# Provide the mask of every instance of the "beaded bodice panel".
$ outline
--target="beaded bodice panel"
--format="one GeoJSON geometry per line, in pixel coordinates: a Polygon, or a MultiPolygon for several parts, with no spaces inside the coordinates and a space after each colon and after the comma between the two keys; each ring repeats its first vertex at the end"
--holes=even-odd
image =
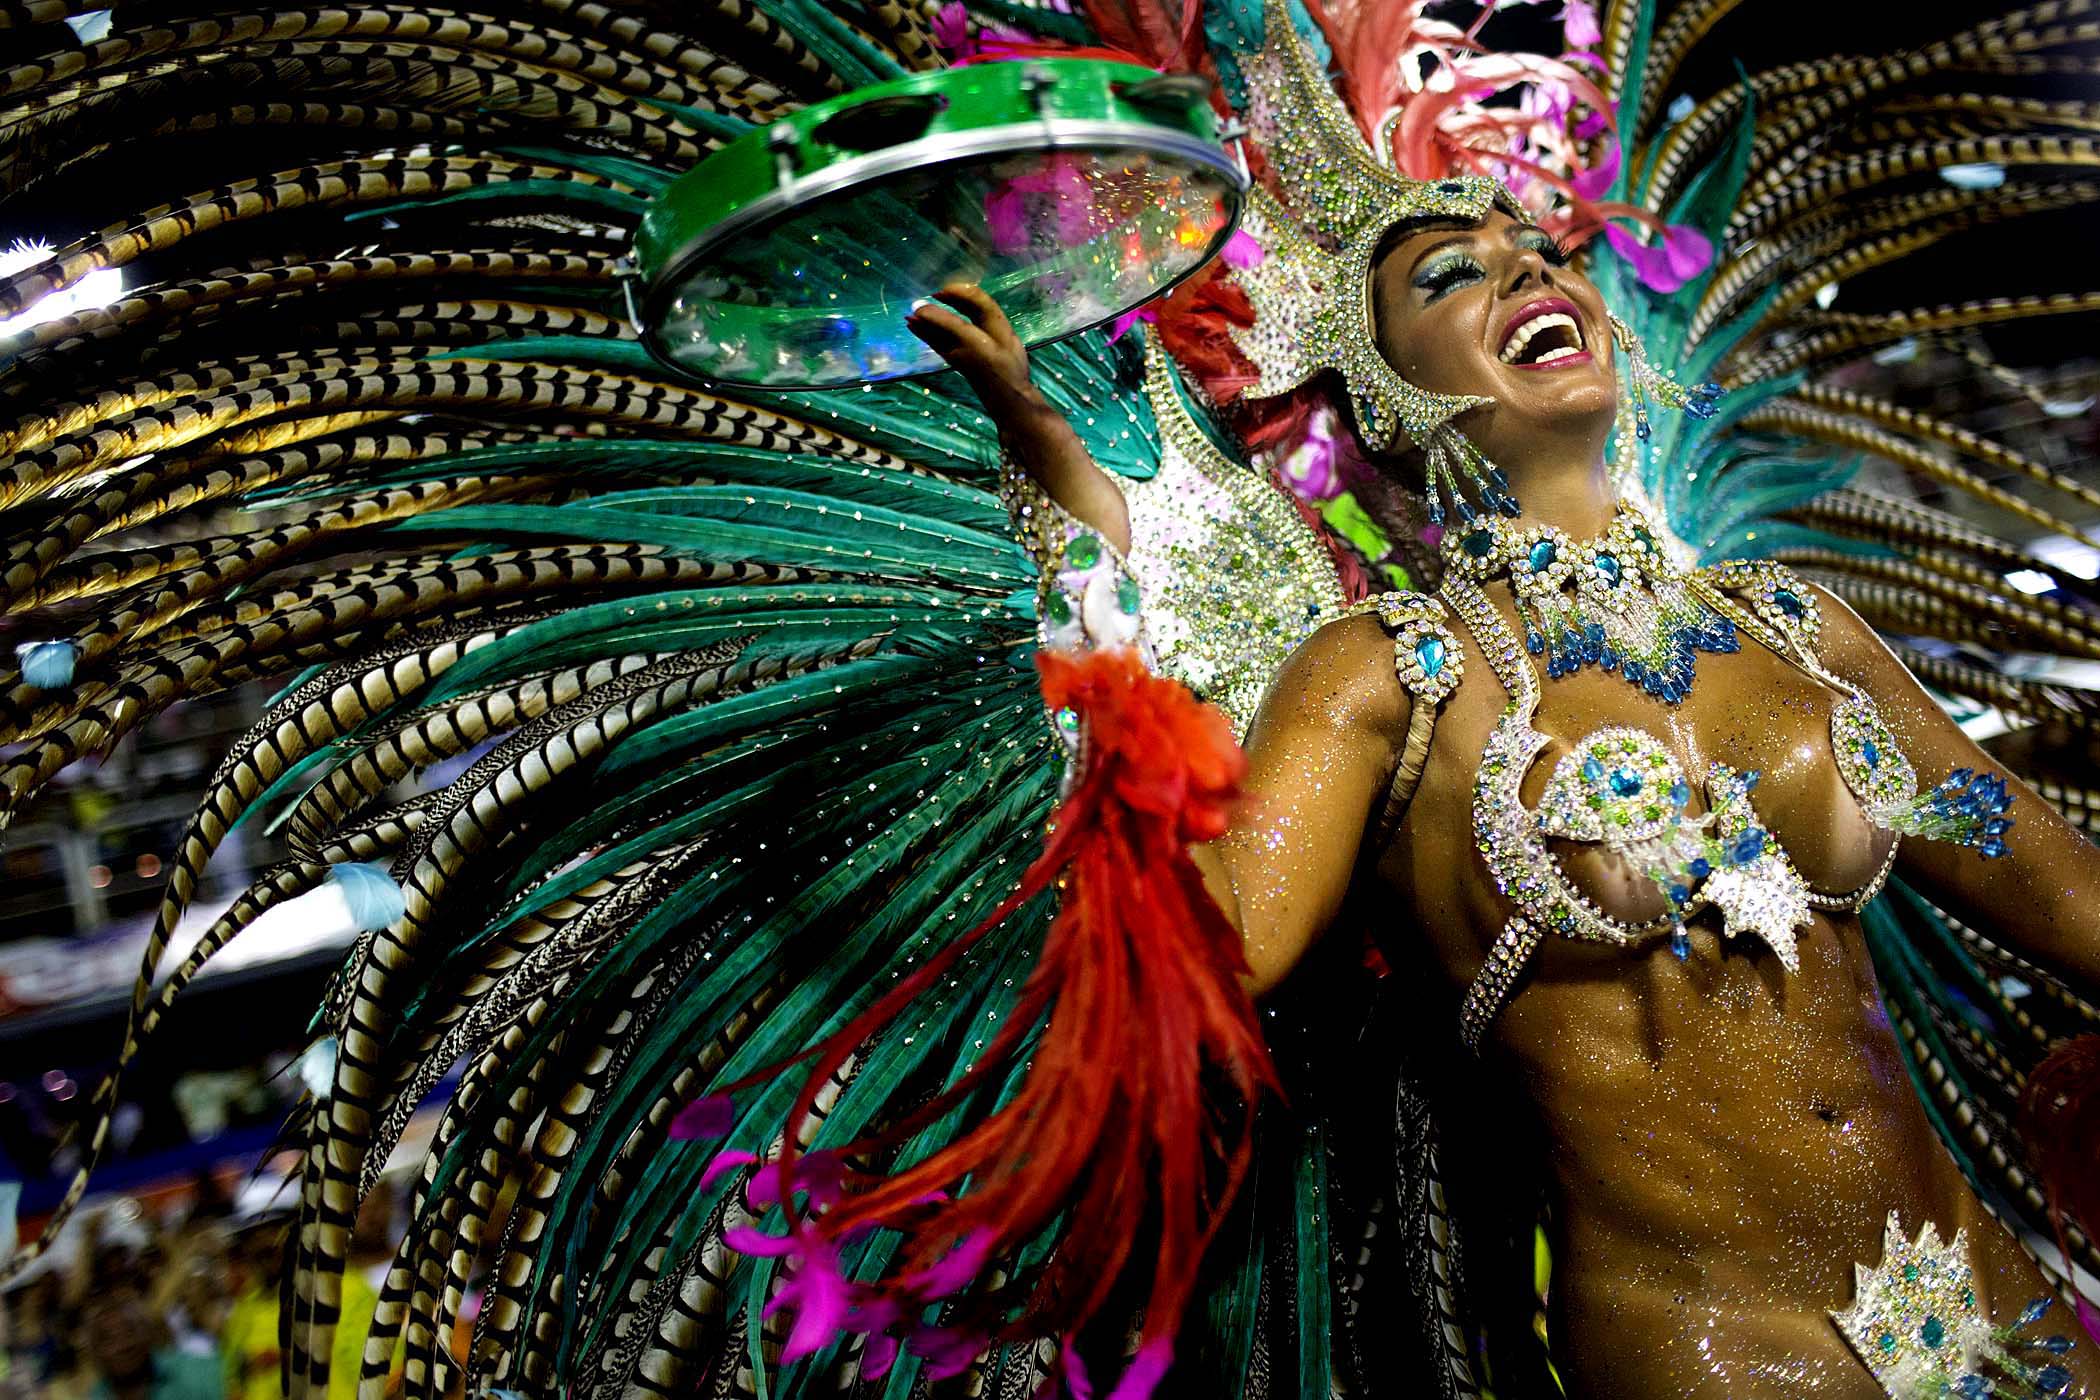
{"type": "Polygon", "coordinates": [[[1281,664],[1302,641],[1341,612],[1345,602],[1334,563],[1285,493],[1256,468],[1234,462],[1212,445],[1182,399],[1157,341],[1148,342],[1146,390],[1162,437],[1159,469],[1151,478],[1121,483],[1129,508],[1131,539],[1128,566],[1144,597],[1144,630],[1159,668],[1226,712],[1242,736],[1281,664]]]}
{"type": "Polygon", "coordinates": [[[1136,644],[1153,666],[1227,713],[1237,734],[1244,736],[1269,685],[1293,650],[1318,628],[1344,614],[1344,597],[1336,565],[1283,489],[1258,468],[1235,461],[1215,446],[1197,420],[1158,341],[1148,337],[1144,389],[1160,439],[1157,470],[1150,477],[1118,481],[1127,506],[1131,547],[1119,555],[1099,532],[1060,507],[1010,458],[1002,458],[1001,489],[1019,538],[1038,566],[1038,635],[1045,645],[1064,648],[1136,644]]]}

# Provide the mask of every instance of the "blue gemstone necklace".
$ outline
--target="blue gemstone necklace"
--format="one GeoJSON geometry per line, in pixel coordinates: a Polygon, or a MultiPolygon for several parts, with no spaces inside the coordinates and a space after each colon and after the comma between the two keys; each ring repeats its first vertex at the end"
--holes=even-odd
{"type": "Polygon", "coordinates": [[[1623,504],[1607,531],[1595,540],[1577,541],[1553,526],[1481,517],[1445,534],[1441,548],[1449,567],[1476,581],[1507,576],[1514,593],[1526,650],[1542,663],[1549,679],[1568,675],[1594,664],[1669,704],[1680,702],[1692,690],[1696,652],[1734,653],[1740,645],[1734,624],[1697,593],[1688,572],[1670,559],[1644,515],[1623,504]]]}

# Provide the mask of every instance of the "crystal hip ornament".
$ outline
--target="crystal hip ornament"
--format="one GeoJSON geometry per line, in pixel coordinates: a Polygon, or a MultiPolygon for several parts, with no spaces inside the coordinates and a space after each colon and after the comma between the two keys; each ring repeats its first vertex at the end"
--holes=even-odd
{"type": "Polygon", "coordinates": [[[1652,403],[1703,419],[1713,417],[1723,388],[1712,380],[1687,389],[1655,366],[1636,335],[1619,316],[1612,312],[1609,317],[1615,343],[1627,358],[1628,366],[1622,390],[1630,404],[1635,433],[1641,441],[1649,440],[1652,432],[1648,409],[1652,403]]]}

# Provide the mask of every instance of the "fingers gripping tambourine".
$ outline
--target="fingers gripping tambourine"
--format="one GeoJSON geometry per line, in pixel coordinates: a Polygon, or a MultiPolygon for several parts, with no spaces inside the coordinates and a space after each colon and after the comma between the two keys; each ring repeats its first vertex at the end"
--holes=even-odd
{"type": "Polygon", "coordinates": [[[1243,164],[1226,151],[1203,81],[1097,59],[1042,59],[978,64],[894,81],[803,109],[716,152],[669,188],[644,219],[636,240],[635,316],[653,352],[687,374],[743,387],[824,387],[883,380],[939,370],[942,360],[905,326],[914,303],[951,283],[978,283],[997,301],[1026,345],[1038,345],[1099,325],[1160,294],[1206,262],[1232,233],[1247,180],[1243,164]]]}

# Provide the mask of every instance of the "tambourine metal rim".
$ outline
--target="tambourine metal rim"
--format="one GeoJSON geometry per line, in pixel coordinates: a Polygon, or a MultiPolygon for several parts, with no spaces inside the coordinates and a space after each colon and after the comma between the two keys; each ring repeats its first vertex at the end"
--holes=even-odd
{"type": "MultiPolygon", "coordinates": [[[[665,353],[654,330],[691,269],[729,241],[746,235],[796,208],[850,187],[901,173],[1002,155],[1051,150],[1136,149],[1174,158],[1221,177],[1229,214],[1204,256],[1178,277],[1160,284],[1154,295],[1162,295],[1209,262],[1237,226],[1250,180],[1244,165],[1219,144],[1198,133],[1136,120],[1045,115],[964,130],[938,131],[885,148],[836,160],[805,173],[777,180],[776,185],[680,239],[680,226],[693,222],[692,211],[667,205],[647,220],[635,251],[645,270],[624,283],[640,340],[654,358],[679,374],[726,386],[777,390],[780,386],[703,373],[665,353]],[[641,297],[633,296],[635,282],[641,282],[641,297]],[[647,268],[660,255],[661,266],[647,268]],[[668,242],[674,251],[659,252],[668,242]]],[[[1067,339],[1115,320],[1119,310],[1055,337],[1067,339]]],[[[764,141],[768,127],[735,143],[744,146],[764,141]]],[[[941,372],[938,366],[894,378],[914,378],[941,372]]],[[[1147,70],[1128,68],[1134,78],[1155,77],[1147,70]]],[[[822,105],[825,110],[849,106],[850,99],[822,105]]],[[[1128,66],[1101,63],[1097,67],[1117,72],[1128,66]]],[[[822,110],[813,107],[800,114],[805,121],[822,110]]],[[[1235,140],[1237,132],[1221,132],[1222,140],[1235,140]]],[[[705,161],[687,179],[705,173],[705,161]]]]}

